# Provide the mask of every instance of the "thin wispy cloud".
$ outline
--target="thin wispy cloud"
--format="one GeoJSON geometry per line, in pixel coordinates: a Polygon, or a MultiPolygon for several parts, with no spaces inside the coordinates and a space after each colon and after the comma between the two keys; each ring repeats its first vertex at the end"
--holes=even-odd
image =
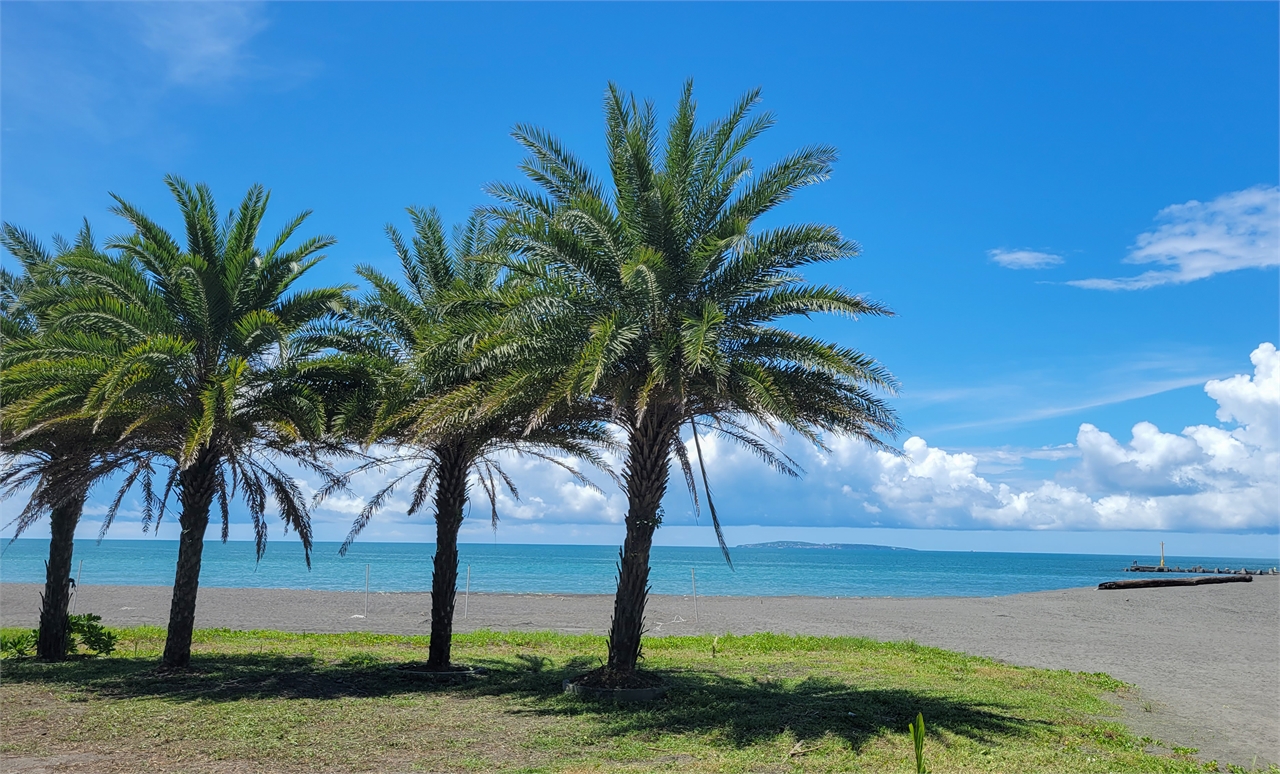
{"type": "Polygon", "coordinates": [[[1082,400],[1068,401],[1059,405],[1040,406],[1033,409],[1000,417],[985,418],[931,427],[931,432],[936,433],[977,428],[988,428],[1022,424],[1074,414],[1087,410],[1123,403],[1201,384],[1211,377],[1203,375],[1191,375],[1135,384],[1113,392],[1082,400]]]}
{"type": "Polygon", "coordinates": [[[902,391],[899,405],[905,416],[915,416],[911,429],[931,435],[980,428],[1012,427],[1127,402],[1193,386],[1231,373],[1232,364],[1218,352],[1201,348],[1162,349],[1153,347],[1115,357],[1076,357],[1038,366],[1030,360],[1017,370],[1004,373],[997,378],[962,385],[902,391]],[[1079,373],[1093,374],[1086,384],[1079,381],[1079,373]]]}
{"type": "Polygon", "coordinates": [[[271,10],[261,3],[143,2],[135,3],[29,4],[6,16],[3,55],[6,132],[42,134],[74,133],[77,142],[87,139],[103,144],[146,134],[148,142],[134,145],[150,152],[182,146],[186,129],[174,121],[170,100],[178,94],[203,102],[244,98],[244,90],[286,91],[316,75],[320,63],[268,42],[271,10]]]}
{"type": "Polygon", "coordinates": [[[1074,442],[1050,446],[1031,448],[1014,448],[1010,447],[978,449],[972,450],[960,449],[971,454],[980,462],[1011,467],[1020,467],[1025,460],[1058,461],[1081,457],[1081,452],[1074,442]]]}
{"type": "Polygon", "coordinates": [[[257,3],[188,2],[184,3],[146,3],[133,6],[140,28],[139,38],[144,45],[164,58],[169,81],[184,85],[226,81],[247,74],[252,64],[250,42],[268,26],[263,6],[257,3]]]}
{"type": "Polygon", "coordinates": [[[1005,268],[1020,270],[1025,269],[1043,269],[1063,263],[1063,258],[1059,255],[1029,250],[1013,250],[995,249],[987,251],[990,260],[1005,268]]]}
{"type": "Polygon", "coordinates": [[[1280,188],[1256,186],[1245,190],[1225,194],[1209,202],[1191,201],[1165,208],[1157,216],[1160,225],[1153,231],[1143,233],[1137,238],[1135,247],[1123,262],[1133,264],[1154,264],[1159,267],[1132,277],[1075,280],[1067,283],[1080,288],[1107,290],[1140,290],[1168,284],[1182,284],[1237,270],[1280,266],[1280,188]]]}

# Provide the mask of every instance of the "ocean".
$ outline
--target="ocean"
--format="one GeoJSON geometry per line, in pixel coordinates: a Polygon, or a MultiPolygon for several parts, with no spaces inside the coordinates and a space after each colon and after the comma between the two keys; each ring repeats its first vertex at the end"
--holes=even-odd
{"type": "MultiPolygon", "coordinates": [[[[1130,563],[1155,564],[1160,558],[1149,556],[782,548],[731,548],[732,570],[715,547],[654,547],[651,557],[651,590],[659,594],[690,594],[695,574],[698,595],[755,596],[796,595],[841,597],[990,596],[1085,586],[1132,576],[1122,572],[1130,563]]],[[[287,539],[270,542],[261,562],[256,562],[252,542],[205,542],[201,586],[364,591],[367,565],[371,592],[425,591],[430,589],[434,545],[411,543],[355,543],[346,557],[338,557],[339,543],[316,543],[308,571],[299,542],[287,539]]],[[[569,594],[606,594],[614,592],[618,547],[603,546],[478,544],[460,544],[459,591],[466,586],[469,567],[472,592],[569,594]]],[[[172,585],[176,563],[177,541],[135,540],[76,541],[72,571],[84,585],[172,585]]],[[[5,546],[0,558],[0,581],[8,583],[43,583],[48,540],[22,539],[5,546]]],[[[1167,565],[1248,568],[1280,566],[1280,560],[1169,556],[1167,565]]]]}

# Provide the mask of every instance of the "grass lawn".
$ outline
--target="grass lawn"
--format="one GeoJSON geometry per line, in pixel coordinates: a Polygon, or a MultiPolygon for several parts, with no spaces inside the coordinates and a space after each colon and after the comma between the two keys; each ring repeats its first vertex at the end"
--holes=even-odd
{"type": "Polygon", "coordinates": [[[1107,699],[1129,688],[1106,675],[1022,668],[908,643],[881,643],[862,639],[771,635],[650,638],[644,642],[645,669],[662,673],[672,688],[667,698],[641,706],[584,700],[561,694],[561,680],[598,666],[607,651],[604,637],[480,631],[455,637],[454,660],[490,669],[486,677],[440,686],[391,670],[391,664],[424,659],[427,638],[362,634],[327,635],[203,630],[196,632],[192,671],[176,676],[154,670],[165,632],[159,627],[121,629],[115,656],[49,665],[26,659],[5,659],[0,689],[1,751],[9,759],[57,756],[101,772],[342,771],[596,771],[765,772],[818,771],[915,772],[908,723],[921,711],[927,726],[925,760],[932,772],[1199,772],[1216,769],[1189,758],[1189,751],[1134,737],[1117,719],[1119,709],[1107,699]]]}

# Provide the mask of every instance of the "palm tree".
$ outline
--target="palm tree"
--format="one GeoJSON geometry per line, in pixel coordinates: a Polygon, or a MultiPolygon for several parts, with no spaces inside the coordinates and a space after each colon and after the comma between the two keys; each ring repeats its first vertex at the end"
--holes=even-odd
{"type": "Polygon", "coordinates": [[[780,318],[829,312],[853,317],[891,315],[886,307],[832,286],[806,284],[797,270],[807,265],[854,257],[860,249],[831,226],[812,223],[763,228],[758,221],[800,189],[827,178],[837,153],[828,146],[807,147],[758,172],[743,154],[750,142],[775,123],[768,113],[752,116],[759,92],[748,92],[726,117],[699,128],[691,84],[687,84],[663,139],[653,109],[610,85],[604,104],[611,185],[606,187],[553,136],[537,128],[518,126],[513,134],[530,154],[521,167],[536,187],[491,185],[514,257],[503,264],[522,281],[505,291],[506,325],[479,344],[479,359],[506,363],[508,386],[493,395],[538,389],[543,399],[530,424],[534,427],[558,404],[592,405],[625,436],[626,537],[621,553],[608,659],[601,678],[616,686],[633,678],[639,654],[653,534],[659,524],[673,456],[680,466],[698,514],[697,478],[701,484],[720,546],[729,560],[701,454],[699,433],[710,433],[745,446],[782,473],[798,475],[798,466],[768,439],[786,429],[822,447],[824,434],[848,434],[881,449],[899,427],[895,413],[876,393],[895,391],[895,379],[875,360],[853,349],[778,327],[780,318]],[[695,455],[688,454],[680,433],[688,429],[695,455]],[[690,457],[696,455],[700,474],[696,479],[690,457]]]}
{"type": "Polygon", "coordinates": [[[331,237],[311,237],[289,250],[285,247],[310,212],[295,216],[265,248],[257,243],[269,195],[260,185],[251,187],[238,208],[221,223],[210,190],[170,175],[164,180],[179,205],[186,231],[186,248],[140,210],[119,197],[112,211],[127,220],[135,232],[110,242],[111,254],[72,253],[60,261],[70,281],[52,311],[57,331],[82,331],[117,343],[120,353],[98,372],[84,403],[96,419],[127,415],[131,432],[144,437],[173,463],[160,496],[145,498],[144,529],[160,524],[172,491],[180,504],[181,538],[162,668],[181,669],[189,664],[203,543],[215,499],[220,507],[223,541],[229,536],[229,502],[239,493],[254,524],[259,559],[266,547],[268,502],[274,501],[285,524],[299,533],[309,567],[311,535],[308,506],[300,487],[280,463],[285,460],[325,476],[330,471],[316,453],[340,450],[326,443],[324,391],[309,382],[309,366],[289,340],[292,333],[341,309],[343,288],[293,289],[293,285],[322,258],[321,251],[335,242],[331,237]]]}
{"type": "MultiPolygon", "coordinates": [[[[50,519],[51,535],[36,643],[37,656],[43,660],[63,660],[69,648],[68,611],[75,534],[90,487],[110,474],[131,467],[101,527],[100,537],[106,533],[123,497],[139,477],[151,469],[146,449],[123,448],[116,440],[123,425],[113,416],[95,431],[95,422],[82,411],[82,398],[90,384],[84,377],[93,370],[76,349],[102,346],[85,335],[66,337],[50,333],[45,294],[65,285],[65,276],[59,269],[56,258],[30,234],[6,222],[0,230],[0,243],[17,259],[21,274],[0,268],[0,452],[7,462],[0,476],[0,500],[29,492],[27,504],[11,522],[15,540],[47,514],[50,519]]],[[[97,252],[92,233],[86,221],[73,244],[55,236],[56,253],[97,252]]]]}
{"type": "MultiPolygon", "coordinates": [[[[409,242],[390,224],[386,230],[401,265],[402,283],[366,265],[355,270],[372,288],[349,307],[340,326],[316,325],[310,343],[357,357],[373,380],[361,413],[359,401],[349,401],[342,420],[349,436],[365,446],[378,445],[382,455],[352,470],[318,494],[318,500],[350,481],[353,476],[379,469],[391,469],[391,480],[366,502],[340,551],[342,555],[400,485],[409,480],[413,492],[406,514],[413,516],[432,498],[437,533],[432,580],[432,614],[427,669],[445,671],[451,667],[451,640],[458,570],[457,540],[474,478],[490,503],[491,522],[496,530],[498,489],[504,486],[518,499],[516,486],[500,465],[502,453],[528,454],[564,468],[582,483],[594,486],[555,454],[564,452],[603,466],[593,447],[610,443],[603,426],[584,418],[587,412],[569,407],[526,433],[527,406],[511,405],[507,410],[479,416],[475,407],[486,383],[464,356],[466,340],[491,317],[482,298],[501,284],[497,266],[476,260],[493,250],[493,234],[486,219],[476,215],[455,230],[451,244],[436,210],[407,209],[415,230],[409,242]],[[438,411],[440,396],[450,395],[449,411],[438,411]]],[[[358,380],[350,380],[355,389],[362,389],[358,380]]]]}

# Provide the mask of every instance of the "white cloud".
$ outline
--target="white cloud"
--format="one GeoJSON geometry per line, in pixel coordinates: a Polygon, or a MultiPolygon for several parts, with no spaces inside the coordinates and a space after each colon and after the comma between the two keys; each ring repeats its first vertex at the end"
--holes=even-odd
{"type": "Polygon", "coordinates": [[[1207,382],[1204,390],[1219,403],[1218,418],[1225,426],[1196,425],[1168,434],[1149,422],[1137,422],[1127,443],[1089,424],[1081,424],[1074,443],[1027,450],[987,450],[979,452],[948,452],[914,436],[903,443],[903,455],[874,452],[852,439],[835,439],[829,458],[803,447],[798,453],[809,473],[802,482],[763,482],[750,458],[712,440],[704,445],[718,455],[711,473],[723,490],[747,487],[753,494],[720,507],[738,523],[868,526],[870,513],[879,525],[914,528],[1118,530],[1276,531],[1280,522],[1280,356],[1272,344],[1262,344],[1253,353],[1254,374],[1207,382]],[[998,481],[979,471],[984,465],[1002,471],[1016,470],[1024,459],[1068,465],[1054,480],[998,481]]]}
{"type": "Polygon", "coordinates": [[[254,3],[206,2],[185,2],[181,3],[141,3],[133,7],[140,25],[140,37],[144,45],[165,58],[169,80],[184,85],[195,85],[226,81],[244,74],[250,65],[249,42],[267,27],[262,5],[254,3]]]}
{"type": "MultiPolygon", "coordinates": [[[[564,468],[538,459],[507,454],[495,458],[518,488],[520,498],[516,500],[499,479],[496,500],[501,530],[565,531],[577,527],[621,524],[625,511],[627,498],[602,475],[596,474],[598,489],[578,481],[564,468]]],[[[407,462],[352,477],[348,491],[333,494],[313,509],[312,516],[319,539],[342,539],[365,503],[389,482],[412,469],[407,462]]],[[[387,539],[434,539],[433,507],[429,500],[414,516],[407,513],[414,488],[421,474],[420,470],[406,477],[374,516],[359,538],[363,541],[387,539]]],[[[470,501],[462,532],[467,538],[485,540],[491,529],[491,510],[488,496],[477,475],[473,473],[470,479],[470,501]]],[[[369,452],[376,456],[390,456],[396,452],[390,448],[377,448],[369,452]]],[[[303,490],[309,497],[315,490],[315,483],[304,483],[303,490]]],[[[583,469],[583,463],[564,458],[566,464],[583,469]]],[[[300,479],[305,482],[307,477],[298,472],[300,479]]]]}
{"type": "Polygon", "coordinates": [[[1272,343],[1263,343],[1250,356],[1255,368],[1255,376],[1237,375],[1228,379],[1208,381],[1205,388],[1207,394],[1220,404],[1216,417],[1223,422],[1233,422],[1242,426],[1232,434],[1241,441],[1256,447],[1274,449],[1280,445],[1280,418],[1277,414],[1276,404],[1280,397],[1280,357],[1272,343]]]}
{"type": "MultiPolygon", "coordinates": [[[[808,472],[801,480],[790,479],[768,471],[751,453],[718,437],[705,436],[701,444],[723,522],[732,524],[984,529],[1091,530],[1276,531],[1280,521],[1280,353],[1269,343],[1253,351],[1254,374],[1208,381],[1204,390],[1218,403],[1221,426],[1195,425],[1171,434],[1148,422],[1138,422],[1125,442],[1088,423],[1081,425],[1073,442],[1033,449],[947,451],[915,436],[904,441],[902,454],[874,451],[855,439],[832,438],[829,456],[804,443],[789,450],[808,472]],[[1019,470],[1026,461],[1065,466],[1054,479],[1001,480],[994,475],[1019,470]]],[[[504,463],[521,488],[523,499],[517,503],[504,494],[500,497],[501,533],[512,526],[566,536],[572,529],[619,524],[626,510],[625,496],[598,475],[604,495],[574,481],[566,473],[538,460],[513,459],[504,463]]],[[[674,469],[665,505],[668,525],[692,524],[692,511],[678,471],[674,469]]],[[[487,507],[474,487],[476,513],[466,526],[479,539],[488,532],[487,507]]],[[[404,508],[388,506],[380,528],[396,529],[404,508]]],[[[429,512],[412,521],[429,522],[429,512]]]]}
{"type": "MultiPolygon", "coordinates": [[[[831,439],[829,455],[803,442],[788,450],[808,472],[802,479],[791,479],[767,470],[749,451],[710,435],[701,442],[722,521],[733,530],[749,524],[793,528],[871,527],[982,530],[1153,530],[1195,532],[1276,532],[1280,527],[1280,352],[1268,342],[1252,351],[1253,373],[1207,381],[1205,392],[1218,403],[1218,425],[1194,425],[1172,434],[1148,422],[1136,423],[1128,440],[1119,439],[1091,424],[1081,424],[1073,442],[1039,448],[948,451],[915,436],[906,440],[901,455],[874,450],[851,438],[831,439]],[[1066,466],[1050,479],[1040,473],[1027,477],[1024,462],[1066,466]]],[[[463,528],[464,541],[614,542],[627,506],[625,496],[602,474],[588,471],[602,491],[581,484],[563,470],[541,460],[512,457],[502,462],[523,495],[518,502],[503,490],[498,496],[499,534],[490,532],[489,506],[477,481],[472,482],[472,506],[463,528]]],[[[433,540],[434,528],[430,503],[413,517],[405,515],[413,482],[408,480],[361,535],[361,540],[433,540]]],[[[358,510],[393,474],[387,471],[355,479],[350,494],[332,497],[312,512],[317,540],[342,540],[358,510]]],[[[678,470],[674,467],[665,506],[668,527],[694,529],[692,510],[678,470]]],[[[126,503],[112,536],[123,537],[139,532],[137,503],[126,503]]],[[[85,513],[91,518],[102,514],[105,486],[85,513]]],[[[233,536],[244,532],[242,507],[233,508],[233,536]]],[[[177,518],[169,517],[161,534],[170,538],[177,518]]]]}
{"type": "Polygon", "coordinates": [[[1180,284],[1210,277],[1216,274],[1250,268],[1264,268],[1280,265],[1280,188],[1256,186],[1245,190],[1225,194],[1209,202],[1191,201],[1165,208],[1156,217],[1161,223],[1157,229],[1140,235],[1134,248],[1124,260],[1132,264],[1155,264],[1159,267],[1136,276],[1110,279],[1098,278],[1072,281],[1067,283],[1081,288],[1111,290],[1139,290],[1167,284],[1180,284]]]}
{"type": "Polygon", "coordinates": [[[977,459],[980,468],[990,471],[1004,471],[1022,468],[1027,460],[1034,460],[1056,462],[1081,456],[1080,451],[1073,442],[1059,445],[1036,448],[1016,448],[1010,447],[979,449],[972,452],[977,459]]]}
{"type": "Polygon", "coordinates": [[[1061,256],[1053,254],[1028,250],[1013,250],[995,249],[987,251],[990,259],[1001,266],[1012,269],[1041,269],[1060,264],[1064,261],[1061,256]]]}
{"type": "Polygon", "coordinates": [[[1165,433],[1146,421],[1134,426],[1130,443],[1124,444],[1090,424],[1081,425],[1076,440],[1081,462],[1058,481],[1049,481],[1017,491],[1005,484],[995,487],[975,473],[974,456],[929,449],[921,439],[911,439],[905,447],[911,462],[883,466],[885,474],[897,474],[897,481],[883,493],[901,500],[901,507],[925,523],[958,526],[988,525],[1002,528],[1273,530],[1280,526],[1280,356],[1273,344],[1265,343],[1251,354],[1256,373],[1207,382],[1204,390],[1219,403],[1218,420],[1238,425],[1234,428],[1194,425],[1177,434],[1165,433]]]}
{"type": "Polygon", "coordinates": [[[1201,459],[1202,451],[1191,437],[1164,433],[1150,422],[1140,422],[1132,428],[1132,441],[1125,447],[1110,435],[1087,423],[1081,425],[1076,439],[1083,458],[1077,474],[1086,482],[1086,488],[1094,492],[1169,494],[1190,489],[1195,483],[1184,471],[1201,459]]]}

